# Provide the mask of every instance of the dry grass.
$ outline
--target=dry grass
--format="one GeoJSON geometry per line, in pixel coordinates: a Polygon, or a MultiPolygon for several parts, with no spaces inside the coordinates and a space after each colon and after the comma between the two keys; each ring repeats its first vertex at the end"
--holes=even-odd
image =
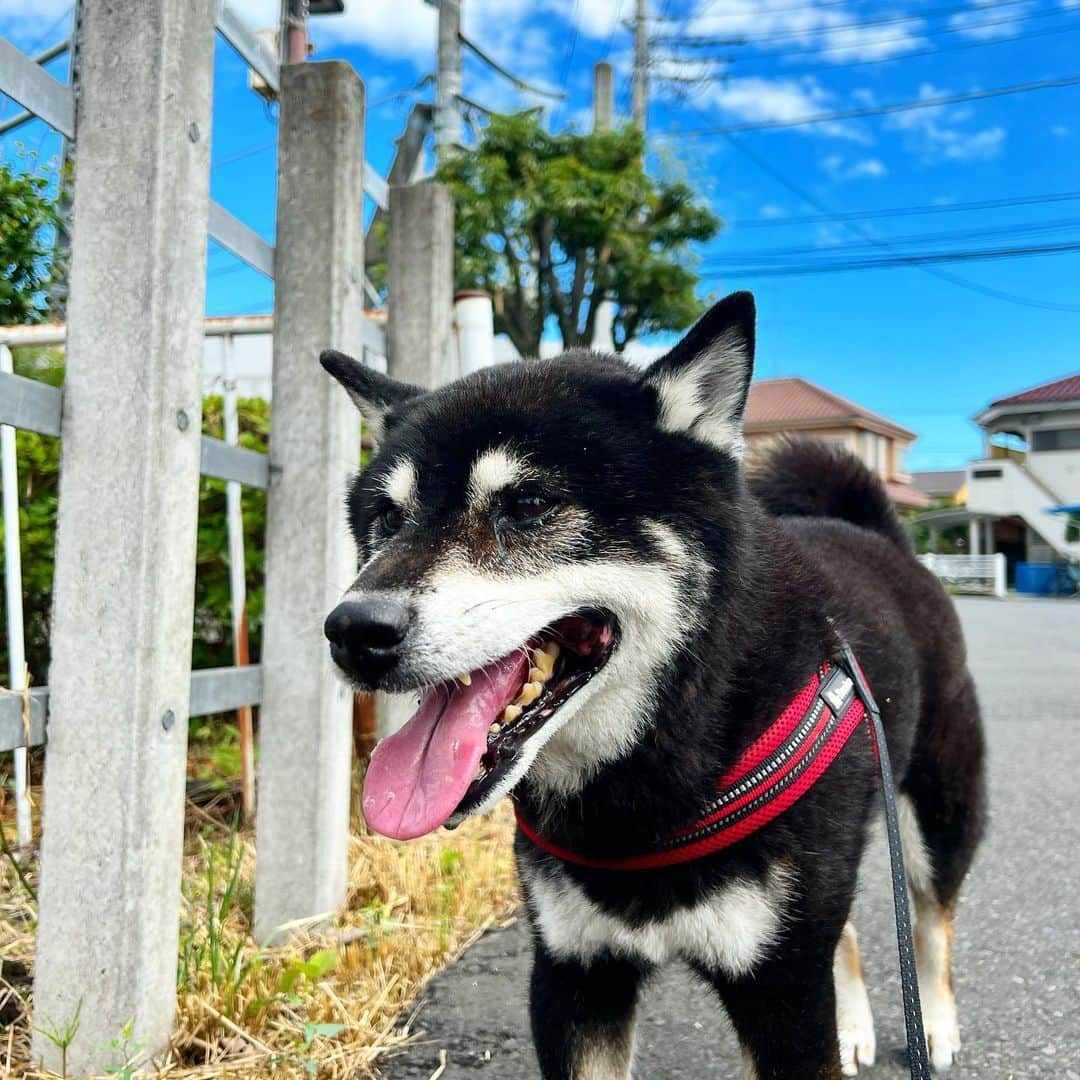
{"type": "MultiPolygon", "coordinates": [[[[359,825],[352,834],[347,908],[332,927],[296,937],[287,947],[260,950],[251,939],[254,849],[251,836],[233,831],[211,813],[191,807],[185,855],[176,1035],[167,1053],[145,1066],[148,1074],[187,1080],[199,1078],[285,1076],[335,1078],[374,1076],[379,1055],[411,1037],[398,1018],[416,1001],[424,981],[490,925],[507,920],[518,901],[511,854],[512,815],[506,803],[484,818],[469,820],[458,830],[402,845],[370,835],[359,825]]],[[[0,861],[0,1076],[51,1076],[27,1069],[30,1035],[29,1018],[35,906],[6,859],[0,861]]],[[[139,1048],[117,1032],[115,1076],[125,1074],[124,1065],[139,1062],[139,1048]]]]}

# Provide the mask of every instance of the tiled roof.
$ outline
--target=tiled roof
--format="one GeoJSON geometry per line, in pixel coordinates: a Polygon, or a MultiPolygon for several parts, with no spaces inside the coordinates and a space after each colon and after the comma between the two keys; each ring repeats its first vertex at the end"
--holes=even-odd
{"type": "Polygon", "coordinates": [[[885,486],[890,498],[899,509],[921,509],[929,507],[931,503],[931,497],[909,484],[886,481],[885,486]]]}
{"type": "Polygon", "coordinates": [[[964,484],[966,480],[966,470],[939,470],[931,471],[915,472],[911,474],[911,484],[920,491],[930,496],[954,495],[964,484]]]}
{"type": "Polygon", "coordinates": [[[745,416],[745,427],[748,432],[772,430],[787,424],[796,429],[799,424],[818,427],[829,420],[845,424],[860,421],[885,428],[913,439],[915,434],[892,421],[799,377],[759,380],[751,384],[745,416]]]}
{"type": "Polygon", "coordinates": [[[992,406],[1011,404],[1048,403],[1080,401],[1080,373],[1044,384],[1019,393],[993,401],[992,406]]]}

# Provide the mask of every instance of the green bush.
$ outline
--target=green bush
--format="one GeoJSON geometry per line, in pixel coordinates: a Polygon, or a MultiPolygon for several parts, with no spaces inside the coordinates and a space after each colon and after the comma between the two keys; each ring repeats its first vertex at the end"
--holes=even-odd
{"type": "MultiPolygon", "coordinates": [[[[46,684],[49,658],[49,633],[61,440],[19,430],[17,440],[24,617],[27,661],[34,685],[46,684]]],[[[197,546],[193,662],[195,668],[232,665],[232,651],[228,545],[226,522],[226,482],[205,477],[200,480],[197,546]]],[[[244,487],[242,501],[251,661],[258,662],[263,610],[263,578],[266,493],[244,487]]],[[[267,450],[270,406],[264,399],[252,398],[238,401],[240,444],[252,450],[267,450]]],[[[60,386],[63,379],[63,360],[59,350],[23,349],[15,353],[15,372],[60,386]]],[[[203,402],[203,432],[221,438],[223,434],[223,398],[211,395],[203,402]]],[[[6,625],[0,644],[0,677],[6,681],[9,661],[6,625]]]]}

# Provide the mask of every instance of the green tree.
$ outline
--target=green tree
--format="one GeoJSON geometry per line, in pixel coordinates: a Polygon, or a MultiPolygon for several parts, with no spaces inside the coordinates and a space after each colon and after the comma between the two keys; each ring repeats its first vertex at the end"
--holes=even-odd
{"type": "Polygon", "coordinates": [[[51,177],[39,173],[14,170],[8,163],[0,165],[0,325],[14,325],[41,321],[49,309],[48,291],[56,276],[51,247],[61,221],[56,198],[49,194],[51,177]]]}
{"type": "Polygon", "coordinates": [[[486,289],[494,299],[497,332],[506,332],[522,355],[537,355],[545,321],[554,315],[566,348],[591,344],[600,300],[612,299],[617,307],[614,335],[617,349],[642,333],[685,328],[705,307],[694,292],[698,283],[690,244],[713,238],[722,224],[685,182],[653,179],[644,171],[642,135],[632,128],[583,135],[575,132],[550,134],[532,113],[493,117],[474,148],[460,152],[441,168],[439,178],[452,190],[455,206],[455,286],[486,289]]]}

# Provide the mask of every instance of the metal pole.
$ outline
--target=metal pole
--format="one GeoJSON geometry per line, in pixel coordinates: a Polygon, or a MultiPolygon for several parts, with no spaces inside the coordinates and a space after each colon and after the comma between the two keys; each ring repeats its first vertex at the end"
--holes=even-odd
{"type": "Polygon", "coordinates": [[[646,129],[648,102],[648,80],[649,52],[647,18],[648,20],[647,0],[636,0],[636,11],[634,23],[634,52],[632,94],[632,117],[634,125],[643,133],[646,129]]]}
{"type": "Polygon", "coordinates": [[[309,0],[283,0],[282,7],[281,32],[282,44],[280,51],[283,63],[291,64],[307,62],[308,56],[308,36],[307,25],[309,0]]]}
{"type": "MultiPolygon", "coordinates": [[[[226,490],[227,529],[230,570],[230,593],[234,662],[236,666],[246,666],[250,663],[246,606],[246,576],[241,483],[228,480],[226,490]]],[[[246,825],[253,820],[255,807],[255,774],[252,711],[251,706],[242,706],[237,711],[241,764],[242,819],[246,825]]],[[[223,354],[222,360],[223,378],[224,429],[226,444],[238,446],[239,430],[236,382],[234,375],[234,337],[230,334],[222,338],[223,354]]]]}
{"type": "Polygon", "coordinates": [[[204,307],[214,26],[214,0],[143,0],[127,4],[86,3],[82,16],[75,200],[80,211],[73,234],[49,690],[49,740],[43,793],[41,871],[34,993],[33,1064],[72,1076],[99,1073],[116,1064],[115,1039],[129,1026],[141,1062],[164,1051],[172,1035],[175,1015],[200,454],[202,326],[204,307]],[[44,1032],[77,1019],[77,1031],[65,1054],[44,1032]],[[102,297],[108,297],[110,333],[102,333],[102,297]]]}
{"type": "MultiPolygon", "coordinates": [[[[2,470],[6,608],[9,651],[9,688],[16,693],[26,690],[26,675],[18,486],[15,428],[0,424],[0,454],[2,458],[2,470]]],[[[28,791],[28,752],[26,746],[14,749],[14,769],[17,840],[20,847],[28,845],[32,838],[31,808],[28,791]]],[[[12,354],[6,345],[0,345],[0,372],[11,374],[13,370],[12,354]]]]}
{"type": "Polygon", "coordinates": [[[459,97],[462,90],[460,29],[461,21],[461,0],[440,0],[438,19],[438,37],[435,140],[437,163],[442,164],[463,143],[463,126],[459,103],[459,97]]]}
{"type": "Polygon", "coordinates": [[[594,66],[594,108],[593,131],[611,130],[613,124],[613,66],[604,60],[594,66]]]}

